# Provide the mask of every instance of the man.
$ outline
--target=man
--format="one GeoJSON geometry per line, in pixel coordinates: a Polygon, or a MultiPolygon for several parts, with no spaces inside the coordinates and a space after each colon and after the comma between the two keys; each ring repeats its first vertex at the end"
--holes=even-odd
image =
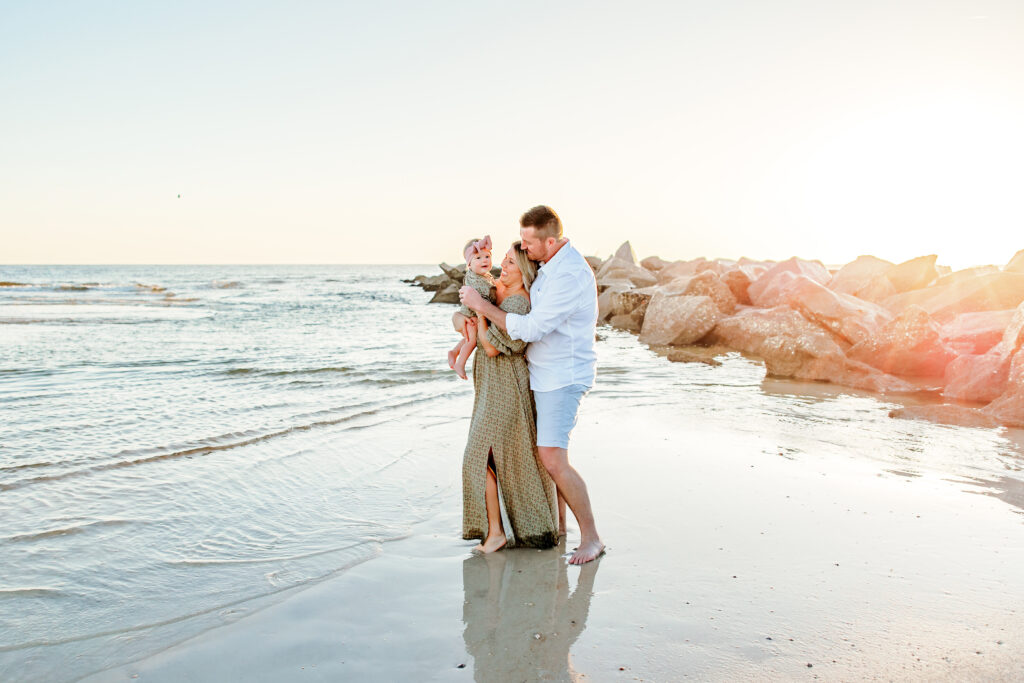
{"type": "Polygon", "coordinates": [[[468,307],[503,329],[514,339],[530,342],[527,358],[537,411],[538,450],[540,458],[580,525],[581,543],[568,562],[581,565],[596,558],[605,550],[597,531],[585,482],[568,461],[569,434],[576,424],[580,401],[594,383],[596,367],[595,331],[598,314],[597,291],[593,271],[582,255],[564,238],[560,219],[551,208],[543,205],[530,209],[520,219],[522,245],[531,259],[542,262],[539,273],[531,288],[531,312],[526,315],[508,314],[486,300],[470,287],[460,289],[460,299],[468,307]]]}

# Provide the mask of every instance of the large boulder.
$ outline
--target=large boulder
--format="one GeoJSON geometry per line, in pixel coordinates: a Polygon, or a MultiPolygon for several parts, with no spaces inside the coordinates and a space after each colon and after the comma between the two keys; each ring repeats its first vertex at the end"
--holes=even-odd
{"type": "Polygon", "coordinates": [[[655,292],[654,287],[639,289],[631,289],[613,292],[610,297],[610,308],[609,323],[614,327],[636,332],[640,331],[648,305],[655,292]]]}
{"type": "Polygon", "coordinates": [[[617,258],[628,261],[636,265],[638,264],[636,254],[631,245],[631,243],[627,240],[617,249],[612,258],[617,258]]]}
{"type": "Polygon", "coordinates": [[[1008,263],[1004,266],[1003,270],[1011,272],[1024,273],[1024,248],[1016,253],[1008,263]]]}
{"type": "Polygon", "coordinates": [[[627,241],[621,245],[614,255],[604,262],[596,272],[596,280],[600,286],[605,286],[614,281],[628,281],[636,287],[645,287],[655,285],[658,279],[649,271],[639,265],[630,243],[627,241]]]}
{"type": "Polygon", "coordinates": [[[596,256],[586,256],[585,259],[595,273],[598,271],[603,263],[602,259],[596,256]]]}
{"type": "Polygon", "coordinates": [[[656,256],[650,256],[640,260],[640,265],[646,269],[655,272],[659,271],[669,263],[656,256]]]}
{"type": "Polygon", "coordinates": [[[452,280],[461,284],[463,282],[467,268],[466,264],[459,264],[455,266],[451,266],[443,262],[438,265],[444,273],[452,280]]]}
{"type": "Polygon", "coordinates": [[[854,296],[871,301],[876,301],[879,294],[887,296],[897,293],[885,274],[895,266],[891,262],[868,255],[863,255],[841,267],[832,277],[827,286],[834,291],[854,296]]]}
{"type": "Polygon", "coordinates": [[[751,267],[738,265],[729,269],[720,276],[723,283],[727,285],[736,301],[739,305],[751,305],[751,301],[748,292],[751,281],[756,278],[758,273],[751,267]]]}
{"type": "Polygon", "coordinates": [[[762,305],[770,306],[787,305],[803,314],[808,319],[831,331],[850,345],[862,342],[876,335],[882,326],[893,318],[884,308],[853,296],[834,291],[808,277],[787,271],[777,275],[761,295],[762,305]]]}
{"type": "Polygon", "coordinates": [[[616,295],[621,292],[630,290],[634,287],[627,281],[613,282],[602,290],[598,297],[598,323],[607,321],[614,313],[614,305],[616,301],[616,295]]]}
{"type": "Polygon", "coordinates": [[[697,261],[676,261],[667,264],[657,272],[657,280],[658,284],[666,284],[680,277],[696,274],[697,261]]]}
{"type": "Polygon", "coordinates": [[[882,304],[896,314],[911,305],[920,306],[939,322],[945,324],[963,313],[972,312],[1005,310],[1017,307],[1024,299],[1024,273],[1004,272],[988,272],[956,281],[951,284],[906,292],[886,299],[882,304]]]}
{"type": "Polygon", "coordinates": [[[868,364],[890,374],[909,376],[936,377],[942,376],[948,364],[956,357],[956,353],[944,342],[939,328],[925,311],[917,307],[911,307],[883,327],[878,334],[864,338],[848,350],[848,357],[868,364]]]}
{"type": "Polygon", "coordinates": [[[1015,311],[1011,309],[1000,311],[986,311],[961,314],[941,327],[942,338],[948,345],[960,354],[983,354],[996,345],[1002,338],[1004,332],[1009,325],[1015,311]]]}
{"type": "Polygon", "coordinates": [[[710,297],[657,292],[651,299],[646,309],[639,341],[652,345],[685,345],[695,343],[713,329],[721,317],[719,310],[710,297]]]}
{"type": "Polygon", "coordinates": [[[711,270],[705,270],[691,276],[684,276],[673,281],[664,286],[662,290],[668,293],[675,293],[694,296],[706,296],[710,297],[723,315],[731,315],[736,311],[737,302],[728,286],[711,270]]]}
{"type": "Polygon", "coordinates": [[[441,303],[456,304],[460,303],[459,292],[462,283],[449,282],[443,287],[436,291],[429,303],[441,303]]]}
{"type": "Polygon", "coordinates": [[[447,275],[442,273],[440,274],[431,276],[421,275],[415,277],[412,281],[426,291],[437,291],[453,281],[447,275]]]}
{"type": "Polygon", "coordinates": [[[723,319],[705,340],[759,356],[764,360],[768,374],[773,376],[829,382],[874,391],[908,392],[916,390],[911,384],[869,366],[849,359],[829,332],[786,306],[768,309],[745,309],[733,316],[723,319]]]}
{"type": "Polygon", "coordinates": [[[999,272],[999,268],[991,265],[967,268],[941,275],[934,282],[934,287],[941,287],[969,281],[979,276],[995,272],[999,272]]]}
{"type": "Polygon", "coordinates": [[[997,352],[994,349],[984,354],[959,356],[948,364],[944,374],[944,387],[942,393],[945,397],[957,400],[988,403],[999,397],[1006,389],[1010,365],[1011,357],[997,352]]]}
{"type": "Polygon", "coordinates": [[[1024,304],[1020,304],[1015,311],[999,343],[984,354],[960,356],[951,362],[945,371],[945,384],[943,395],[954,399],[987,403],[994,400],[1006,391],[1012,362],[1024,343],[1024,304]]]}
{"type": "Polygon", "coordinates": [[[1017,350],[1010,364],[1005,391],[988,405],[983,408],[982,412],[994,418],[1004,425],[1014,427],[1024,427],[1024,352],[1017,350]]]}
{"type": "Polygon", "coordinates": [[[892,284],[897,292],[904,292],[922,288],[927,286],[935,280],[939,274],[936,268],[937,255],[932,254],[915,258],[894,266],[886,272],[886,277],[892,284]]]}
{"type": "Polygon", "coordinates": [[[751,283],[748,289],[749,297],[754,305],[764,307],[770,307],[771,303],[761,303],[770,301],[773,296],[773,282],[783,273],[789,273],[793,275],[803,275],[821,284],[827,283],[831,278],[830,273],[820,261],[808,261],[794,257],[785,261],[775,264],[751,283]]]}

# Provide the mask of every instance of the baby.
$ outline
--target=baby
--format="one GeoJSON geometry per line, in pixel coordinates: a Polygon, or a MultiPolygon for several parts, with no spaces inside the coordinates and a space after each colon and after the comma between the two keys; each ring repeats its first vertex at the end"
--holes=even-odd
{"type": "MultiPolygon", "coordinates": [[[[479,240],[470,240],[464,248],[464,256],[467,263],[464,285],[471,286],[487,300],[493,303],[495,299],[493,292],[495,284],[490,272],[492,243],[489,235],[479,240]]],[[[464,305],[459,310],[467,319],[462,331],[463,337],[448,354],[449,366],[463,379],[467,379],[465,366],[469,356],[476,347],[477,341],[476,314],[464,305]]]]}

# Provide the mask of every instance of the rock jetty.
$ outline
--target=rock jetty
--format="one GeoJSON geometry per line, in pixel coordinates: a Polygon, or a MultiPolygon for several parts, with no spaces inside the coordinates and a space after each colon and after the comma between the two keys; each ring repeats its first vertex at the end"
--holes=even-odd
{"type": "MultiPolygon", "coordinates": [[[[670,360],[708,362],[708,352],[736,351],[762,359],[769,376],[828,382],[880,393],[930,392],[947,402],[943,405],[914,406],[895,410],[891,415],[965,424],[1024,427],[1024,249],[1003,266],[984,266],[955,271],[938,264],[936,255],[926,255],[898,264],[865,255],[834,270],[819,261],[793,257],[782,262],[699,258],[672,262],[653,255],[639,260],[628,240],[606,259],[586,257],[596,275],[599,293],[599,323],[629,331],[670,360]]],[[[432,302],[456,303],[465,268],[441,265],[442,274],[407,281],[435,293],[432,302]]]]}

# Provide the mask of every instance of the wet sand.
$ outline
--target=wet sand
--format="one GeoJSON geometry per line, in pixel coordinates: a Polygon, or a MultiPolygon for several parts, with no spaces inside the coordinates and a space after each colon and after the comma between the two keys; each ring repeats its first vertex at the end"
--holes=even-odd
{"type": "MultiPolygon", "coordinates": [[[[780,451],[772,434],[744,433],[677,415],[665,406],[623,408],[623,401],[587,397],[570,456],[588,482],[608,554],[583,568],[569,567],[558,551],[511,550],[485,557],[468,555],[472,543],[459,540],[461,494],[458,468],[467,422],[425,419],[416,429],[451,446],[451,470],[436,473],[445,486],[443,512],[415,526],[410,537],[385,544],[383,554],[249,615],[138,662],[109,670],[86,680],[479,680],[842,680],[1021,680],[1024,676],[1024,522],[1021,509],[968,482],[925,471],[906,477],[850,450],[842,455],[780,451]]],[[[463,407],[460,399],[438,404],[437,418],[463,407]]]]}

